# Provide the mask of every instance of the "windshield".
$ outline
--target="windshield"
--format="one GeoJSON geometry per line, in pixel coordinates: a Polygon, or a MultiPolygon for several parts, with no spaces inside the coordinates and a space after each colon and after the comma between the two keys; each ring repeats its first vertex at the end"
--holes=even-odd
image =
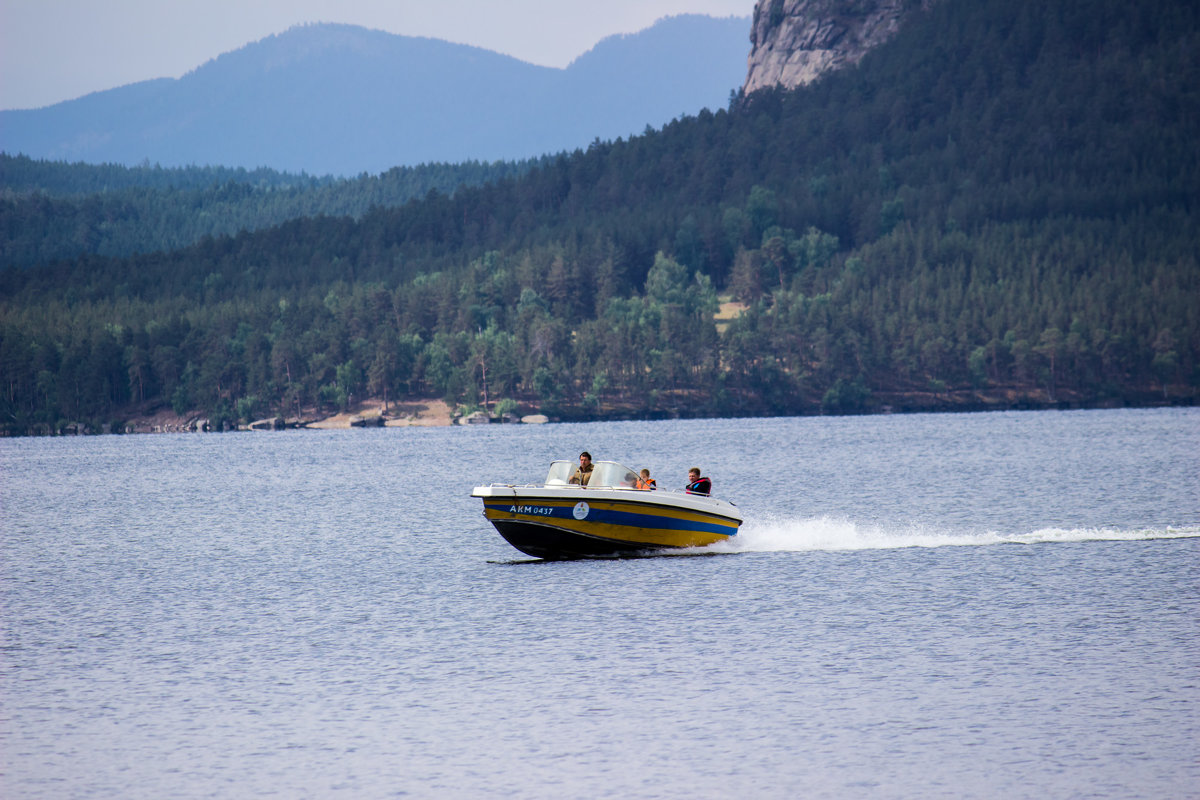
{"type": "Polygon", "coordinates": [[[613,461],[597,461],[594,466],[594,470],[587,488],[610,487],[608,488],[632,488],[636,486],[638,477],[636,473],[623,465],[613,461]]]}
{"type": "Polygon", "coordinates": [[[567,484],[574,470],[574,463],[567,460],[557,460],[552,462],[545,483],[547,485],[563,485],[567,484]]]}

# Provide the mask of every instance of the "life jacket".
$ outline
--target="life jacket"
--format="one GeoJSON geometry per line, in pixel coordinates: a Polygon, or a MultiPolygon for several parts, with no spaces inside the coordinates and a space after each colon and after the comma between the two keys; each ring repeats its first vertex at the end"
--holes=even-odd
{"type": "Polygon", "coordinates": [[[711,481],[706,477],[702,477],[684,487],[686,492],[703,495],[709,495],[711,492],[711,481]]]}
{"type": "Polygon", "coordinates": [[[639,477],[636,488],[640,490],[651,490],[656,489],[656,482],[653,478],[647,479],[643,479],[639,477]]]}

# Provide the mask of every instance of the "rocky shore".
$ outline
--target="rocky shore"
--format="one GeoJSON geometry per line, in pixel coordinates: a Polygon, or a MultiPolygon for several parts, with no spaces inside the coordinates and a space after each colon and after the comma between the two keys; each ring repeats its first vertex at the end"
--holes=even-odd
{"type": "MultiPolygon", "coordinates": [[[[270,417],[239,425],[237,429],[261,431],[295,429],[343,429],[359,427],[420,427],[462,425],[496,422],[525,423],[542,423],[550,421],[543,415],[533,414],[520,417],[508,415],[501,419],[480,411],[462,417],[442,399],[430,399],[384,404],[382,400],[370,399],[332,416],[319,413],[316,409],[307,409],[300,416],[270,417]]],[[[124,425],[123,433],[168,433],[213,431],[213,424],[202,414],[180,415],[169,409],[156,409],[151,412],[134,415],[124,425]]],[[[94,431],[81,430],[79,425],[72,425],[65,433],[90,433],[94,431]]]]}
{"type": "MultiPolygon", "coordinates": [[[[300,416],[270,417],[238,425],[237,430],[338,429],[378,427],[421,427],[502,423],[540,424],[553,421],[572,422],[697,418],[719,416],[764,416],[749,409],[740,412],[716,414],[700,401],[693,405],[683,396],[678,406],[650,412],[640,408],[609,403],[599,407],[560,407],[553,418],[539,413],[497,416],[479,410],[465,416],[440,399],[412,400],[384,405],[382,400],[370,399],[334,415],[321,414],[315,409],[303,409],[300,416]]],[[[1176,386],[1165,398],[1160,390],[1150,389],[1117,397],[1096,398],[1069,391],[999,389],[914,392],[873,392],[853,403],[831,408],[813,401],[796,415],[858,415],[904,413],[941,413],[1026,410],[1059,410],[1195,406],[1198,399],[1193,389],[1176,386]]],[[[117,430],[114,423],[99,430],[80,422],[64,423],[54,430],[8,431],[1,435],[34,435],[118,433],[171,433],[216,431],[216,426],[201,412],[181,416],[169,409],[155,408],[131,414],[117,430]]]]}

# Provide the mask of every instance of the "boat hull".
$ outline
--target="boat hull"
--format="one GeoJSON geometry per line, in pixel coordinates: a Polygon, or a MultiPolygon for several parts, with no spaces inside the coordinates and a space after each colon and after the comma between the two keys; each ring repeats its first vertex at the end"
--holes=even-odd
{"type": "Polygon", "coordinates": [[[551,560],[632,556],[658,548],[599,537],[545,525],[509,520],[493,520],[492,524],[506,541],[516,549],[533,557],[551,560]]]}
{"type": "Polygon", "coordinates": [[[736,534],[741,519],[733,505],[717,500],[692,496],[626,491],[581,490],[577,488],[557,493],[528,494],[512,488],[482,487],[473,494],[484,498],[484,516],[513,547],[531,556],[546,559],[568,559],[634,555],[648,551],[702,547],[726,540],[736,534]]]}

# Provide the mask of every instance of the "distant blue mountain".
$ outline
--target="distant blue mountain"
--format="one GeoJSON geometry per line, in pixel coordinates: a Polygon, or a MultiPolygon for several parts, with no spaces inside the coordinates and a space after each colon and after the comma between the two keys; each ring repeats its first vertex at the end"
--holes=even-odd
{"type": "Polygon", "coordinates": [[[341,175],[381,172],[394,166],[442,162],[511,160],[585,147],[595,139],[614,139],[659,126],[682,114],[724,107],[745,76],[751,19],[683,15],[664,19],[640,33],[606,38],[564,69],[541,67],[479,48],[343,25],[322,24],[297,27],[223,55],[180,78],[151,80],[92,94],[41,109],[0,111],[0,150],[53,160],[172,166],[215,165],[341,175]]]}

